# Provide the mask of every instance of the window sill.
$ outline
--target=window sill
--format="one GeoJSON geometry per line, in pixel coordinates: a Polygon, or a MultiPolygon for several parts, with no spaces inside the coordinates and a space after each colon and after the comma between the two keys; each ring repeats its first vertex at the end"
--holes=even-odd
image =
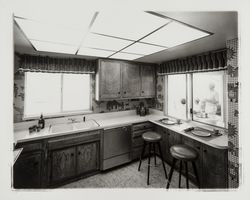
{"type": "MultiPolygon", "coordinates": [[[[69,112],[60,113],[56,114],[43,114],[43,118],[46,119],[55,118],[62,117],[66,117],[80,115],[90,114],[94,112],[91,110],[87,110],[85,111],[69,112]]],[[[39,116],[35,115],[37,116],[23,116],[22,120],[25,121],[38,120],[40,118],[40,114],[39,116]]]]}

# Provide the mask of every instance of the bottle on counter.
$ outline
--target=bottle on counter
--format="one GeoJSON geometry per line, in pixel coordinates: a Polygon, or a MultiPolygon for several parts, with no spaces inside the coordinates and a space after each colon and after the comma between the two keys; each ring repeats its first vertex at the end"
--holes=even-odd
{"type": "Polygon", "coordinates": [[[42,130],[45,126],[45,121],[42,114],[41,114],[40,118],[38,122],[38,125],[42,130]]]}

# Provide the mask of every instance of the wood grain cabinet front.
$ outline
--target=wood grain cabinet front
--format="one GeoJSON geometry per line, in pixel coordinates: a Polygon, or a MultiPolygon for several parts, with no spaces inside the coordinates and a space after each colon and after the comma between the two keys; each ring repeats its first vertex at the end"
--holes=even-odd
{"type": "Polygon", "coordinates": [[[49,187],[63,184],[69,182],[78,178],[84,177],[91,173],[98,171],[100,168],[100,131],[92,131],[78,134],[70,136],[54,138],[48,141],[48,158],[47,165],[48,169],[47,173],[48,177],[47,183],[49,187]]]}
{"type": "Polygon", "coordinates": [[[14,178],[14,188],[16,189],[29,188],[39,188],[41,187],[41,183],[42,163],[42,153],[40,152],[32,152],[28,153],[25,153],[20,155],[20,156],[14,165],[13,180],[14,178]]]}
{"type": "Polygon", "coordinates": [[[124,99],[149,98],[155,97],[155,67],[149,64],[121,61],[116,60],[100,59],[98,62],[98,66],[96,76],[96,100],[99,101],[105,100],[124,99]]]}

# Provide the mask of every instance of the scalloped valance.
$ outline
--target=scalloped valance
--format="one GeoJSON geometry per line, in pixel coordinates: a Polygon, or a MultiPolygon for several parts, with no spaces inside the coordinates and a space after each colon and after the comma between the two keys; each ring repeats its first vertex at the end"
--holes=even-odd
{"type": "Polygon", "coordinates": [[[227,68],[227,51],[226,49],[222,49],[220,50],[208,52],[201,54],[187,57],[169,61],[163,63],[159,65],[158,70],[158,75],[173,74],[180,73],[193,72],[214,71],[219,70],[223,70],[227,68]]]}
{"type": "Polygon", "coordinates": [[[74,58],[63,58],[44,56],[37,56],[25,54],[21,54],[23,55],[19,55],[20,59],[20,63],[18,69],[18,71],[25,72],[29,71],[30,72],[36,72],[57,73],[69,73],[86,74],[95,73],[96,69],[97,63],[96,61],[82,59],[74,58]]]}

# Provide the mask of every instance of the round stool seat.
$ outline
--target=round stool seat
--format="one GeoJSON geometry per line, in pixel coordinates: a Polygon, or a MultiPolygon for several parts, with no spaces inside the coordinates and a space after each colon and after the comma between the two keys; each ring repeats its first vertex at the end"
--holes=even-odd
{"type": "Polygon", "coordinates": [[[175,158],[179,160],[183,160],[188,161],[195,160],[198,156],[198,154],[196,150],[189,146],[180,144],[181,145],[175,145],[170,148],[171,155],[175,158]]]}
{"type": "Polygon", "coordinates": [[[148,131],[148,132],[143,133],[142,137],[145,141],[150,142],[157,142],[161,140],[162,139],[161,135],[157,133],[152,131],[148,131]]]}

